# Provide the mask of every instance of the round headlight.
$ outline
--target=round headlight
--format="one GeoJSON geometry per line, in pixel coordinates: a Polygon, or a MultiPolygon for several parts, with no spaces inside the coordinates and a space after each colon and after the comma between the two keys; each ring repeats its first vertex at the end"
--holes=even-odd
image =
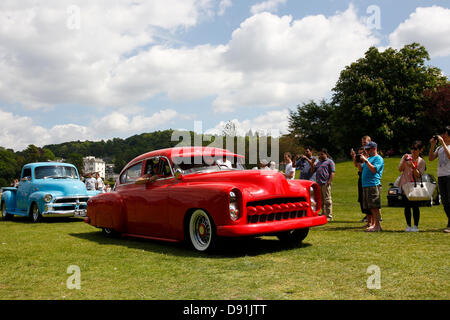
{"type": "Polygon", "coordinates": [[[236,192],[231,191],[229,194],[230,198],[230,202],[229,207],[230,218],[234,221],[236,221],[239,219],[240,215],[239,209],[238,208],[237,197],[235,193],[236,192]]]}
{"type": "Polygon", "coordinates": [[[315,199],[315,192],[313,187],[311,185],[310,189],[310,193],[311,209],[314,213],[316,210],[317,203],[315,199]]]}
{"type": "Polygon", "coordinates": [[[51,201],[53,197],[52,196],[51,194],[46,194],[43,198],[43,200],[47,203],[51,201]]]}

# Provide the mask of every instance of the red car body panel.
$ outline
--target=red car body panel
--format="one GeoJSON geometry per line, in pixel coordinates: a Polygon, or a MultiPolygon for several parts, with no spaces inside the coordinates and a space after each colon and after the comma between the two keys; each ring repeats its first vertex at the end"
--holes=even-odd
{"type": "MultiPolygon", "coordinates": [[[[135,236],[173,241],[181,241],[185,239],[186,218],[196,209],[201,209],[208,213],[214,222],[217,235],[228,237],[261,235],[327,224],[326,216],[318,216],[321,206],[319,186],[315,182],[303,180],[288,180],[279,172],[267,170],[232,170],[207,173],[193,173],[184,175],[180,180],[172,176],[144,184],[126,183],[117,182],[115,191],[97,195],[89,200],[87,210],[87,222],[96,227],[109,228],[121,233],[135,236]],[[239,206],[240,218],[236,221],[232,220],[229,213],[229,194],[232,190],[237,194],[239,206]],[[311,211],[310,190],[312,186],[317,204],[315,211],[311,211]]],[[[175,156],[189,157],[203,153],[214,156],[243,157],[222,149],[203,147],[190,147],[185,149],[176,148],[153,151],[135,158],[124,168],[121,175],[132,166],[153,157],[166,157],[173,168],[175,156]]]]}

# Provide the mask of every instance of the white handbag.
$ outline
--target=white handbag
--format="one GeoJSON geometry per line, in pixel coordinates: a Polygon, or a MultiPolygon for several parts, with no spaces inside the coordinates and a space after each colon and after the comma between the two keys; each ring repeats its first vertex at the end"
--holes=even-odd
{"type": "Polygon", "coordinates": [[[421,177],[421,182],[416,182],[414,178],[414,182],[406,183],[402,185],[402,191],[409,201],[420,201],[431,200],[433,196],[434,191],[437,185],[430,182],[423,182],[421,177]]]}

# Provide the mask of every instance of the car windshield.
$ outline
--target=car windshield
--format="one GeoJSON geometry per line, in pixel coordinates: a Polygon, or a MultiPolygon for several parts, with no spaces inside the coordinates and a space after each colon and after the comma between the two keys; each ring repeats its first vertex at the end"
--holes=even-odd
{"type": "Polygon", "coordinates": [[[45,166],[37,167],[35,170],[35,178],[38,179],[78,179],[78,175],[76,170],[74,167],[66,166],[58,166],[54,165],[56,166],[45,166]]]}
{"type": "Polygon", "coordinates": [[[239,170],[243,170],[245,169],[242,164],[243,162],[243,158],[237,157],[231,158],[219,159],[216,157],[212,158],[196,157],[192,157],[188,158],[181,158],[181,164],[175,164],[175,170],[180,169],[183,174],[202,173],[206,173],[222,171],[239,170]]]}

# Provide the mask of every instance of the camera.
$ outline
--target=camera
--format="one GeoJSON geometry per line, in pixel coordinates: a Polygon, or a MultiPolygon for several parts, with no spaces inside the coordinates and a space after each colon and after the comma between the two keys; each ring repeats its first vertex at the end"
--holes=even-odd
{"type": "Polygon", "coordinates": [[[433,138],[437,143],[438,141],[438,136],[436,135],[434,135],[433,138]]]}
{"type": "Polygon", "coordinates": [[[355,158],[357,163],[362,163],[361,156],[361,154],[356,154],[355,158]]]}
{"type": "Polygon", "coordinates": [[[413,158],[409,155],[408,155],[405,160],[406,161],[411,161],[412,159],[413,158]]]}

